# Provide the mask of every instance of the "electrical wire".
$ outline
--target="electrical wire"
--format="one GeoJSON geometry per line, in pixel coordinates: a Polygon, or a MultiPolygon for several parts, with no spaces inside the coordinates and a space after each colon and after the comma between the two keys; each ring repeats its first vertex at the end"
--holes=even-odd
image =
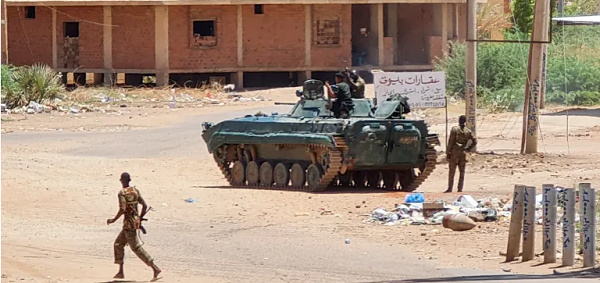
{"type": "Polygon", "coordinates": [[[47,5],[41,2],[34,2],[48,8],[61,14],[71,18],[78,21],[87,23],[95,25],[102,26],[118,27],[118,25],[108,24],[92,21],[86,20],[79,18],[67,13],[61,11],[56,8],[47,5]]]}
{"type": "Polygon", "coordinates": [[[19,16],[19,20],[21,24],[22,30],[23,28],[23,34],[25,35],[25,39],[27,44],[28,49],[30,53],[31,58],[34,59],[33,57],[34,57],[31,46],[27,31],[26,30],[24,24],[24,20],[23,14],[20,8],[22,7],[17,7],[17,11],[19,16]]]}

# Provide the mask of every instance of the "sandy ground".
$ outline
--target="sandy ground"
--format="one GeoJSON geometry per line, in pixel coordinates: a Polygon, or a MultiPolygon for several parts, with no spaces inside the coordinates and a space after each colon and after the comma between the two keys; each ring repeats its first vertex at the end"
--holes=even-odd
{"type": "MultiPolygon", "coordinates": [[[[508,220],[481,224],[469,232],[453,232],[438,225],[418,226],[386,226],[363,222],[376,207],[391,208],[404,200],[405,193],[341,189],[318,194],[272,190],[239,189],[228,187],[208,153],[200,135],[202,121],[219,121],[257,112],[287,112],[291,106],[272,106],[274,101],[294,101],[294,88],[250,91],[243,95],[261,95],[273,101],[254,102],[174,109],[141,105],[119,108],[119,112],[71,114],[2,115],[2,282],[109,282],[116,271],[112,256],[112,244],[120,228],[120,222],[107,227],[105,221],[117,212],[118,175],[126,170],[155,211],[149,212],[148,234],[142,236],[146,248],[163,270],[163,282],[385,282],[406,280],[414,282],[538,280],[542,282],[563,277],[551,274],[558,264],[540,265],[540,261],[505,263],[499,253],[505,251],[508,234],[508,220]],[[332,210],[334,215],[321,215],[321,210],[332,210]],[[189,198],[196,199],[195,203],[185,202],[189,198]]],[[[567,137],[567,117],[565,109],[549,107],[541,117],[540,155],[519,156],[522,117],[517,113],[485,114],[478,117],[479,154],[472,154],[467,169],[466,193],[478,197],[509,199],[514,183],[538,186],[546,182],[568,187],[582,181],[600,184],[600,171],[595,164],[600,157],[600,108],[569,109],[567,137]]],[[[460,194],[443,194],[447,180],[447,165],[440,155],[438,168],[420,188],[428,200],[454,201],[460,194]]],[[[130,282],[144,282],[152,273],[127,249],[125,273],[130,282]]],[[[415,111],[414,116],[426,119],[434,131],[445,137],[445,112],[439,110],[415,111]]],[[[569,267],[558,270],[568,274],[566,281],[600,275],[569,267]]],[[[459,102],[449,106],[449,116],[453,124],[463,108],[459,102]]],[[[536,239],[541,240],[540,226],[536,239]]]]}

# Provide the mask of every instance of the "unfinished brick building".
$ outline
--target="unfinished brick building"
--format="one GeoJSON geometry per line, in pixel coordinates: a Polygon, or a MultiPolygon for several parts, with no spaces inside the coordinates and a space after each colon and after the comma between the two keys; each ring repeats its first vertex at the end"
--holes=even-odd
{"type": "Polygon", "coordinates": [[[331,74],[347,66],[364,72],[375,68],[387,71],[407,71],[430,70],[434,60],[447,52],[447,40],[464,40],[466,28],[466,0],[264,0],[259,4],[245,0],[168,0],[164,1],[144,0],[120,1],[110,0],[6,0],[6,22],[3,26],[3,39],[7,39],[8,64],[27,65],[40,62],[53,66],[58,72],[87,75],[88,82],[114,83],[117,73],[131,85],[141,84],[143,76],[155,76],[157,86],[169,83],[192,84],[211,78],[219,78],[242,87],[295,85],[307,78],[332,79],[331,74]]]}

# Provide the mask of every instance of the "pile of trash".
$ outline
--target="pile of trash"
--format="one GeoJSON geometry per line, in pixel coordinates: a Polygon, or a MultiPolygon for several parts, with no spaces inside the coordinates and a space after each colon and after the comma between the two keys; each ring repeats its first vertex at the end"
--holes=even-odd
{"type": "Polygon", "coordinates": [[[505,209],[505,205],[497,198],[487,198],[476,201],[471,195],[462,195],[456,201],[451,204],[446,203],[442,201],[430,202],[425,202],[424,197],[422,193],[415,193],[407,195],[403,204],[397,204],[395,208],[389,211],[381,207],[374,210],[371,214],[369,219],[362,222],[379,223],[385,225],[438,225],[443,224],[445,216],[448,220],[453,215],[464,215],[474,222],[490,222],[497,221],[499,217],[498,209],[505,209]]]}

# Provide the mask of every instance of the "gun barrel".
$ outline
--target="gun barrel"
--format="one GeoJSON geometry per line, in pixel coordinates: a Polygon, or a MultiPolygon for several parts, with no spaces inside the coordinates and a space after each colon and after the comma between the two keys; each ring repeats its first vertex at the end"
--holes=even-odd
{"type": "Polygon", "coordinates": [[[297,103],[285,102],[274,102],[274,105],[294,105],[297,103]]]}

